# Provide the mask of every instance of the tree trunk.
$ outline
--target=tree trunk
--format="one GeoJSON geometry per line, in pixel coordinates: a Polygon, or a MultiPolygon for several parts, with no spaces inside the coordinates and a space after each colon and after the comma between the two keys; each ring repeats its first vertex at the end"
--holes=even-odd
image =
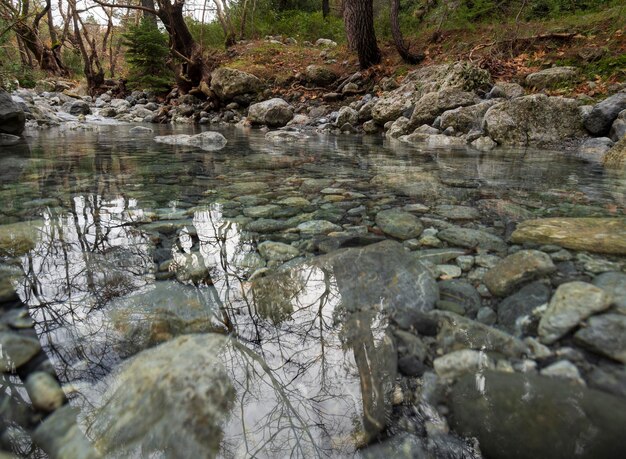
{"type": "Polygon", "coordinates": [[[391,0],[391,10],[390,15],[392,35],[396,49],[404,62],[411,64],[417,64],[423,60],[425,56],[421,53],[413,54],[404,42],[399,22],[399,0],[391,0]]]}
{"type": "Polygon", "coordinates": [[[325,18],[329,15],[330,11],[330,7],[329,0],[322,0],[322,10],[323,18],[325,18]]]}
{"type": "MultiPolygon", "coordinates": [[[[155,25],[153,26],[157,26],[157,16],[153,13],[149,11],[144,10],[143,13],[143,19],[149,21],[155,25]]],[[[155,10],[155,5],[154,0],[141,0],[141,5],[145,8],[147,8],[151,10],[155,10]]]]}
{"type": "Polygon", "coordinates": [[[373,0],[344,0],[344,18],[346,26],[346,32],[348,36],[348,42],[353,44],[358,54],[359,62],[361,69],[366,69],[381,62],[381,54],[376,41],[373,18],[373,0]]]}

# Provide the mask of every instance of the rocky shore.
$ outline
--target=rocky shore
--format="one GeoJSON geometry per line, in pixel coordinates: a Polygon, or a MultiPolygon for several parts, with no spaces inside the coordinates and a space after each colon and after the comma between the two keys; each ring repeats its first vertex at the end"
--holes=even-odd
{"type": "MultiPolygon", "coordinates": [[[[432,148],[470,148],[485,151],[500,147],[552,148],[569,150],[589,162],[617,166],[623,163],[624,148],[615,144],[626,135],[626,92],[617,85],[614,94],[597,103],[587,96],[572,98],[548,96],[541,92],[578,79],[577,69],[570,67],[555,67],[528,75],[522,85],[508,82],[493,82],[489,72],[466,62],[421,67],[410,72],[400,81],[384,79],[374,85],[359,72],[342,79],[329,67],[311,64],[300,77],[303,87],[327,87],[329,92],[320,97],[301,102],[302,92],[294,91],[287,100],[275,96],[278,88],[270,89],[254,75],[238,70],[222,67],[213,72],[210,86],[204,83],[189,94],[179,96],[175,88],[162,103],[151,93],[135,91],[125,98],[113,98],[111,90],[95,98],[78,94],[65,83],[57,83],[54,91],[17,90],[13,94],[13,106],[5,93],[0,102],[3,118],[9,119],[11,112],[24,112],[27,128],[42,128],[63,124],[69,129],[89,129],[89,122],[113,122],[256,126],[268,129],[279,129],[290,134],[268,134],[274,141],[296,141],[308,132],[362,133],[370,135],[383,135],[388,138],[432,148]]],[[[9,126],[4,134],[15,135],[15,129],[9,126]]],[[[6,143],[16,140],[5,135],[2,141],[6,143]]]]}

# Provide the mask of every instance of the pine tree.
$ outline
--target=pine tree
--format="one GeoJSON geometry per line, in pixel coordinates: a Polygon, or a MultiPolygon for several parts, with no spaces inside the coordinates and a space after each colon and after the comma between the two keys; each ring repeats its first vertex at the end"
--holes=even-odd
{"type": "Polygon", "coordinates": [[[130,67],[130,71],[128,77],[129,87],[136,89],[147,89],[159,92],[164,92],[170,89],[173,83],[174,75],[167,63],[170,56],[166,35],[160,32],[154,21],[143,19],[138,26],[131,26],[129,31],[124,36],[124,43],[127,47],[126,59],[130,67]]]}

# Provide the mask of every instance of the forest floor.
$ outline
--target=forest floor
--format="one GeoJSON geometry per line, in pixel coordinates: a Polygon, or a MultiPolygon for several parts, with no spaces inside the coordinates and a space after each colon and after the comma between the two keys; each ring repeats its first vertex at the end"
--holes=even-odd
{"type": "MultiPolygon", "coordinates": [[[[554,20],[523,22],[480,23],[471,28],[445,29],[427,28],[416,31],[404,30],[413,51],[423,51],[426,57],[422,65],[436,64],[461,60],[470,61],[490,71],[495,80],[519,82],[530,73],[553,66],[569,65],[579,67],[582,75],[579,83],[550,91],[550,95],[563,95],[572,96],[583,93],[593,97],[600,97],[609,92],[614,84],[626,82],[626,7],[617,7],[585,15],[581,13],[554,20]]],[[[242,42],[215,57],[220,64],[250,72],[273,86],[274,92],[283,94],[292,91],[304,91],[308,99],[319,97],[328,89],[306,89],[300,84],[298,76],[311,64],[330,65],[339,75],[348,76],[359,70],[356,54],[343,45],[324,49],[295,45],[284,45],[262,40],[242,42]]],[[[403,63],[391,42],[379,42],[383,56],[382,63],[367,71],[365,75],[375,82],[384,77],[400,78],[414,67],[403,63]]]]}

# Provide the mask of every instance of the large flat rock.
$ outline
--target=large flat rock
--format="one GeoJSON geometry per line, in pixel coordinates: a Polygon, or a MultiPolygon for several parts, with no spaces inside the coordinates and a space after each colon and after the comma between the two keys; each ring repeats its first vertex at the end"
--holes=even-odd
{"type": "Polygon", "coordinates": [[[511,242],[516,243],[531,242],[541,244],[554,244],[571,249],[602,253],[626,255],[626,219],[620,218],[548,218],[546,219],[528,220],[520,224],[511,236],[511,242]]]}

